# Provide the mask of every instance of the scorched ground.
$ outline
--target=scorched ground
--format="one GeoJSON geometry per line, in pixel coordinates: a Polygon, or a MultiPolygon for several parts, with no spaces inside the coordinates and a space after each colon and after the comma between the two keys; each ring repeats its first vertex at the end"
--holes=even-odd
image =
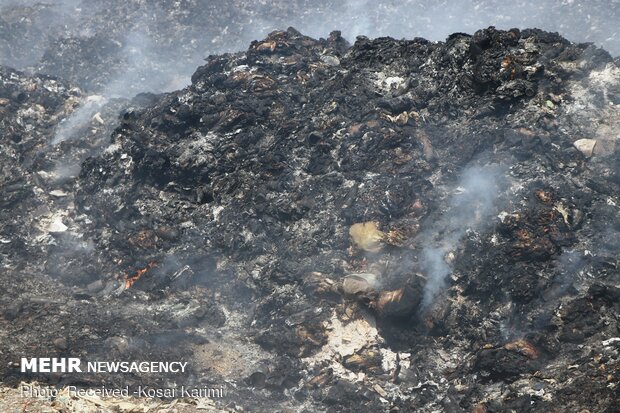
{"type": "Polygon", "coordinates": [[[359,37],[352,46],[336,32],[318,41],[289,28],[252,43],[246,52],[213,56],[193,74],[191,86],[172,93],[103,101],[60,79],[0,69],[0,192],[0,253],[2,269],[0,374],[5,387],[32,380],[60,385],[99,386],[225,385],[225,397],[215,401],[218,408],[233,410],[369,411],[572,411],[613,412],[618,407],[620,194],[620,67],[608,53],[589,44],[573,44],[558,35],[538,30],[504,31],[488,28],[471,35],[456,33],[443,42],[359,37]],[[188,375],[21,375],[16,362],[35,353],[55,357],[127,360],[188,361],[188,375]],[[90,101],[99,102],[76,133],[54,140],[59,123],[90,101]]]}

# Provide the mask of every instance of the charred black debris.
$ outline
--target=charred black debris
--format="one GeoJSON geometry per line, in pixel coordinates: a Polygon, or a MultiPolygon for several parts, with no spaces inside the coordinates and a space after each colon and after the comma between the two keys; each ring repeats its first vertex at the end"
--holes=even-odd
{"type": "MultiPolygon", "coordinates": [[[[535,29],[502,31],[491,27],[471,34],[455,33],[444,42],[358,37],[351,46],[337,31],[318,41],[289,28],[252,43],[245,52],[210,56],[184,89],[164,94],[141,94],[132,99],[103,97],[86,91],[95,80],[72,77],[73,85],[59,78],[0,68],[0,258],[1,262],[0,377],[7,386],[27,379],[84,386],[189,383],[226,383],[229,398],[215,401],[221,409],[325,411],[449,411],[453,412],[556,411],[612,412],[617,409],[619,376],[620,230],[620,68],[608,53],[589,44],[574,44],[558,35],[535,29]],[[187,377],[20,375],[16,361],[33,353],[55,356],[187,360],[192,371],[187,377]]],[[[113,52],[115,43],[97,45],[57,44],[58,48],[102,47],[113,52]]],[[[64,70],[51,60],[47,66],[57,76],[64,70]]]]}

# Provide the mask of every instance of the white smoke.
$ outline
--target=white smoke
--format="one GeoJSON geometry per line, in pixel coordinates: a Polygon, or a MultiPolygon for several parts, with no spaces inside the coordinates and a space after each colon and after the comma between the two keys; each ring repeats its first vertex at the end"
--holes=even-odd
{"type": "MultiPolygon", "coordinates": [[[[351,41],[358,35],[372,37],[387,36],[410,39],[417,36],[435,41],[442,40],[454,32],[472,33],[480,29],[493,25],[501,29],[518,28],[538,28],[549,31],[556,31],[570,40],[578,42],[591,42],[603,47],[616,57],[620,52],[620,31],[617,23],[620,18],[620,0],[593,0],[588,2],[568,0],[523,0],[517,3],[509,0],[479,0],[472,2],[449,0],[432,1],[424,0],[383,0],[374,2],[367,0],[348,0],[337,2],[329,0],[286,2],[273,1],[247,2],[236,2],[234,8],[226,6],[226,2],[218,1],[183,2],[180,9],[189,16],[208,10],[230,16],[217,20],[219,35],[203,35],[207,32],[201,29],[202,22],[192,22],[192,40],[182,36],[170,41],[181,49],[190,41],[199,46],[193,49],[203,56],[196,56],[197,64],[210,53],[234,52],[245,49],[250,41],[262,38],[270,31],[293,26],[305,34],[316,38],[325,36],[333,30],[341,30],[344,37],[351,41]]],[[[19,51],[23,55],[31,51],[31,56],[3,56],[0,46],[0,63],[21,69],[25,65],[36,64],[50,39],[75,36],[89,36],[107,29],[110,8],[119,7],[125,2],[110,0],[103,2],[75,0],[0,0],[0,18],[11,15],[15,19],[28,21],[32,18],[27,6],[45,7],[45,11],[29,24],[42,33],[28,40],[33,43],[19,51]]],[[[150,16],[170,13],[170,4],[162,0],[145,2],[130,2],[131,6],[150,16]]],[[[152,34],[161,33],[165,25],[153,24],[149,30],[152,34]]],[[[124,21],[115,21],[117,27],[124,26],[124,21]]],[[[166,21],[157,17],[153,21],[166,21]]]]}
{"type": "Polygon", "coordinates": [[[447,208],[437,221],[429,228],[420,234],[417,239],[418,243],[423,245],[419,263],[427,277],[422,304],[422,309],[428,308],[446,285],[447,279],[453,270],[450,263],[454,258],[459,244],[468,231],[480,231],[489,225],[492,217],[496,211],[497,200],[500,193],[500,178],[503,174],[502,169],[496,166],[474,166],[465,170],[456,189],[448,202],[447,208]]]}
{"type": "Polygon", "coordinates": [[[71,116],[63,120],[56,129],[54,137],[51,142],[52,147],[65,141],[74,139],[77,131],[89,124],[95,115],[108,100],[103,96],[94,95],[85,99],[83,104],[71,114],[71,116]]]}

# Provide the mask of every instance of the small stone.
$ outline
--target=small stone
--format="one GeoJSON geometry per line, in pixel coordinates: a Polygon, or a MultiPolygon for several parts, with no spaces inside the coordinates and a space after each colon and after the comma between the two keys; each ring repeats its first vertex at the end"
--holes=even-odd
{"type": "Polygon", "coordinates": [[[66,339],[64,338],[58,338],[53,341],[54,346],[60,350],[67,350],[68,348],[68,344],[66,339]]]}
{"type": "Polygon", "coordinates": [[[574,142],[574,146],[588,158],[592,156],[594,149],[595,146],[597,141],[593,139],[580,139],[574,142]]]}
{"type": "Polygon", "coordinates": [[[377,275],[370,273],[354,273],[346,276],[343,281],[343,285],[342,285],[344,294],[352,296],[370,294],[378,289],[379,283],[377,275]]]}
{"type": "Polygon", "coordinates": [[[106,339],[106,344],[111,348],[116,350],[121,353],[125,353],[129,347],[129,343],[127,339],[123,337],[115,336],[113,336],[106,339]]]}

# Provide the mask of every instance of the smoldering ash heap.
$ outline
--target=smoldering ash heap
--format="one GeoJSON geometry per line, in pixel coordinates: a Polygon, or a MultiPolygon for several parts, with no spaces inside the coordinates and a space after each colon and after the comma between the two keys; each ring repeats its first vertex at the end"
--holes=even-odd
{"type": "Polygon", "coordinates": [[[191,373],[185,376],[64,375],[59,385],[138,385],[227,383],[226,397],[215,405],[267,411],[286,408],[304,411],[613,411],[618,390],[619,352],[620,144],[620,69],[608,53],[589,44],[573,44],[558,35],[538,30],[505,31],[488,28],[471,35],[454,34],[444,42],[359,37],[352,46],[336,32],[318,41],[291,29],[274,32],[242,53],[213,56],[193,74],[191,85],[177,92],[98,102],[73,132],[59,122],[89,104],[87,93],[61,80],[3,68],[0,72],[0,129],[2,133],[0,249],[2,260],[1,374],[4,384],[35,380],[53,383],[58,377],[19,374],[14,364],[20,357],[68,355],[84,359],[186,360],[191,373]],[[79,163],[74,173],[62,173],[65,158],[79,163]]]}

